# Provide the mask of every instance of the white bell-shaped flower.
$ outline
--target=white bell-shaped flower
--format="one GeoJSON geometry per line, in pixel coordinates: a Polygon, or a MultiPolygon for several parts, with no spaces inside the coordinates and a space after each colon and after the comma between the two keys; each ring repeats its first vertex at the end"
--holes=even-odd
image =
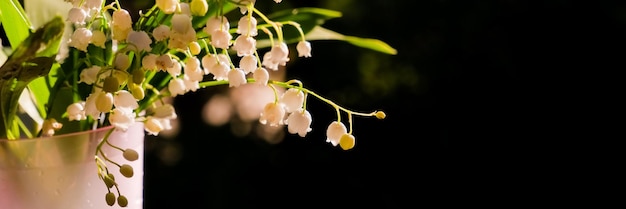
{"type": "Polygon", "coordinates": [[[269,51],[264,54],[262,62],[262,66],[266,67],[267,69],[274,70],[274,71],[278,70],[278,63],[276,63],[272,62],[271,58],[271,52],[269,51]]]}
{"type": "Polygon", "coordinates": [[[85,112],[85,103],[84,101],[81,101],[73,103],[66,108],[66,113],[67,111],[69,121],[74,121],[74,120],[78,121],[83,120],[87,118],[85,112]]]}
{"type": "Polygon", "coordinates": [[[90,116],[95,119],[98,119],[101,112],[97,109],[96,104],[96,99],[98,96],[99,92],[101,92],[101,90],[97,89],[96,91],[91,93],[86,99],[84,109],[86,115],[89,116],[90,116]]]}
{"type": "Polygon", "coordinates": [[[296,48],[298,52],[298,56],[301,57],[311,57],[311,46],[310,42],[306,41],[301,41],[297,44],[296,48]]]}
{"type": "Polygon", "coordinates": [[[248,55],[246,55],[241,58],[239,63],[239,67],[243,70],[245,74],[247,74],[257,69],[257,66],[258,62],[256,56],[255,56],[252,54],[248,55]]]}
{"type": "Polygon", "coordinates": [[[148,53],[142,59],[142,66],[144,69],[151,70],[157,70],[158,65],[157,67],[156,61],[158,57],[156,54],[148,53]]]}
{"type": "Polygon", "coordinates": [[[127,42],[131,48],[132,49],[137,51],[138,52],[147,51],[151,51],[151,49],[150,45],[152,44],[152,40],[149,36],[145,31],[130,31],[126,39],[127,42]]]}
{"type": "Polygon", "coordinates": [[[154,117],[150,116],[148,116],[145,121],[144,124],[144,128],[146,132],[150,135],[152,135],[156,136],[163,130],[163,126],[160,120],[154,117]]]}
{"type": "Polygon", "coordinates": [[[228,78],[228,73],[230,69],[229,65],[225,62],[219,61],[220,62],[216,62],[208,69],[209,71],[209,73],[213,75],[215,80],[227,80],[228,78]]]}
{"type": "Polygon", "coordinates": [[[170,104],[164,104],[159,106],[158,106],[153,110],[154,112],[153,116],[158,118],[165,119],[176,119],[177,117],[177,113],[176,115],[175,108],[170,104]]]}
{"type": "Polygon", "coordinates": [[[90,85],[94,83],[97,79],[98,74],[101,69],[101,67],[96,65],[94,65],[81,71],[80,75],[79,76],[80,79],[79,82],[82,82],[90,85]]]}
{"type": "Polygon", "coordinates": [[[214,31],[219,30],[227,31],[230,29],[230,25],[227,18],[224,16],[215,16],[207,19],[205,26],[203,29],[207,34],[212,34],[214,31]]]}
{"type": "Polygon", "coordinates": [[[247,83],[246,76],[245,78],[245,73],[241,70],[237,68],[236,68],[229,70],[228,75],[229,87],[237,87],[243,84],[247,83]]]}
{"type": "Polygon", "coordinates": [[[132,29],[132,20],[130,15],[127,10],[123,9],[118,9],[113,12],[112,19],[112,24],[111,28],[112,28],[113,37],[112,38],[119,41],[124,41],[128,35],[128,34],[132,29]]]}
{"type": "Polygon", "coordinates": [[[187,32],[192,26],[191,20],[190,16],[183,14],[177,13],[172,16],[171,21],[171,27],[174,32],[183,34],[187,32]]]}
{"type": "Polygon", "coordinates": [[[183,77],[184,84],[187,92],[190,91],[194,92],[198,89],[200,88],[199,83],[201,81],[191,79],[187,74],[184,74],[183,77]]]}
{"type": "Polygon", "coordinates": [[[134,97],[131,93],[125,90],[120,90],[115,93],[114,98],[114,106],[117,108],[126,108],[134,110],[135,109],[139,107],[137,100],[134,97]]]}
{"type": "Polygon", "coordinates": [[[91,30],[90,30],[86,28],[77,28],[72,34],[68,43],[69,46],[73,47],[82,51],[87,51],[87,47],[91,42],[92,34],[91,30]]]}
{"type": "Polygon", "coordinates": [[[60,123],[55,120],[57,119],[52,118],[50,119],[45,119],[43,122],[41,132],[43,137],[53,136],[56,130],[58,130],[62,128],[63,124],[60,123]]]}
{"type": "Polygon", "coordinates": [[[269,74],[267,70],[264,68],[260,67],[253,71],[253,78],[255,79],[255,83],[259,85],[263,85],[263,86],[267,85],[269,78],[269,74]]]}
{"type": "Polygon", "coordinates": [[[173,61],[171,67],[169,67],[165,70],[173,77],[176,77],[180,75],[182,72],[182,67],[180,63],[178,61],[172,60],[173,61]]]}
{"type": "Polygon", "coordinates": [[[306,134],[312,130],[310,126],[312,122],[312,118],[308,110],[307,110],[302,111],[301,109],[297,111],[295,111],[289,115],[286,121],[286,123],[288,126],[288,132],[292,134],[296,134],[296,133],[301,137],[305,137],[306,134]]]}
{"type": "Polygon", "coordinates": [[[253,55],[256,50],[256,41],[257,40],[252,37],[244,35],[240,35],[240,36],[236,38],[234,43],[233,45],[233,49],[237,51],[237,56],[241,57],[242,56],[249,55],[253,55]]]}
{"type": "Polygon", "coordinates": [[[109,122],[113,125],[118,129],[125,131],[135,122],[135,116],[132,110],[131,109],[123,108],[116,108],[111,111],[109,118],[109,122]]]}
{"type": "Polygon", "coordinates": [[[170,32],[170,27],[166,25],[162,24],[161,24],[154,29],[152,33],[153,36],[156,41],[162,41],[168,38],[169,38],[170,32]]]}
{"type": "Polygon", "coordinates": [[[227,49],[228,49],[231,43],[230,42],[231,38],[232,40],[232,35],[226,30],[216,30],[211,33],[211,45],[215,46],[216,48],[227,49]]]}
{"type": "Polygon", "coordinates": [[[88,9],[98,10],[102,8],[103,2],[105,0],[84,0],[82,7],[88,9]]]}
{"type": "Polygon", "coordinates": [[[326,135],[327,135],[326,143],[327,142],[329,142],[334,146],[338,145],[341,137],[345,134],[347,133],[347,129],[345,125],[342,123],[338,121],[334,121],[328,126],[326,135]]]}
{"type": "Polygon", "coordinates": [[[288,56],[289,54],[289,49],[285,42],[274,45],[270,50],[271,56],[269,57],[273,63],[277,63],[283,66],[287,65],[286,64],[289,60],[288,56]]]}
{"type": "Polygon", "coordinates": [[[302,108],[304,100],[304,95],[303,91],[293,88],[291,88],[284,92],[279,101],[280,102],[284,104],[285,110],[289,113],[293,112],[302,108]]]}
{"type": "Polygon", "coordinates": [[[181,95],[185,94],[186,93],[186,89],[184,81],[182,78],[174,78],[172,79],[171,79],[168,85],[168,89],[172,96],[181,95]]]}
{"type": "Polygon", "coordinates": [[[83,25],[85,23],[85,19],[87,16],[87,12],[83,9],[79,7],[72,7],[68,12],[67,19],[65,20],[71,23],[79,25],[83,25]]]}
{"type": "Polygon", "coordinates": [[[190,77],[189,78],[190,80],[195,81],[199,81],[203,80],[204,72],[200,65],[200,60],[193,56],[186,59],[185,64],[185,74],[190,77]]]}
{"type": "Polygon", "coordinates": [[[239,19],[237,30],[236,32],[243,35],[254,36],[258,35],[257,22],[256,18],[254,16],[244,15],[239,19]]]}
{"type": "Polygon", "coordinates": [[[284,123],[285,111],[281,103],[269,102],[271,103],[266,104],[261,114],[260,115],[259,122],[262,124],[268,124],[271,126],[276,126],[283,125],[284,123]]]}
{"type": "Polygon", "coordinates": [[[168,53],[163,54],[156,58],[156,64],[157,68],[161,71],[164,71],[168,69],[169,68],[173,67],[175,61],[177,60],[173,60],[168,53]]]}

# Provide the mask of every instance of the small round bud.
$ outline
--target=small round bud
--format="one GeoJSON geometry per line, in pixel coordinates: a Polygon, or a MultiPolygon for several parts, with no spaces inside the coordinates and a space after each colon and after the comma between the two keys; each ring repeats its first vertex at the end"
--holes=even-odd
{"type": "Polygon", "coordinates": [[[145,71],[141,68],[137,68],[139,69],[134,69],[132,73],[132,79],[135,84],[141,84],[145,79],[145,71]]]}
{"type": "Polygon", "coordinates": [[[208,4],[206,0],[192,0],[190,4],[190,6],[191,14],[197,16],[203,16],[207,13],[208,9],[208,4]]]}
{"type": "Polygon", "coordinates": [[[120,195],[117,199],[118,205],[122,207],[126,207],[128,205],[128,201],[126,197],[122,195],[120,195]]]}
{"type": "Polygon", "coordinates": [[[132,166],[128,165],[129,164],[125,164],[121,166],[119,172],[120,170],[120,173],[124,176],[129,178],[133,176],[134,172],[132,166]]]}
{"type": "Polygon", "coordinates": [[[348,150],[353,148],[355,145],[355,137],[351,134],[344,134],[340,139],[339,143],[340,147],[344,150],[348,150]]]}
{"type": "Polygon", "coordinates": [[[123,151],[123,156],[126,160],[133,161],[137,160],[139,157],[138,152],[133,149],[127,149],[123,151]]]}
{"type": "Polygon", "coordinates": [[[112,76],[108,76],[110,77],[105,78],[103,86],[103,91],[111,93],[117,92],[119,88],[119,83],[118,79],[112,76]]]}
{"type": "Polygon", "coordinates": [[[198,55],[201,51],[201,47],[197,41],[193,41],[189,43],[189,47],[188,45],[190,51],[192,55],[198,55]]]}
{"type": "Polygon", "coordinates": [[[113,206],[115,204],[116,200],[115,194],[111,192],[108,192],[105,196],[106,203],[110,206],[113,206]]]}
{"type": "Polygon", "coordinates": [[[130,83],[129,86],[129,90],[135,99],[140,100],[144,98],[145,96],[145,92],[143,88],[140,87],[142,86],[132,83],[130,83]]]}
{"type": "Polygon", "coordinates": [[[376,118],[380,119],[384,119],[386,116],[386,114],[382,111],[376,111],[375,114],[376,118]]]}
{"type": "Polygon", "coordinates": [[[128,55],[121,53],[120,53],[115,56],[114,65],[116,69],[124,71],[130,67],[131,61],[128,55]]]}
{"type": "Polygon", "coordinates": [[[104,177],[103,180],[105,184],[108,188],[112,188],[116,183],[115,182],[114,176],[110,173],[104,177]]]}

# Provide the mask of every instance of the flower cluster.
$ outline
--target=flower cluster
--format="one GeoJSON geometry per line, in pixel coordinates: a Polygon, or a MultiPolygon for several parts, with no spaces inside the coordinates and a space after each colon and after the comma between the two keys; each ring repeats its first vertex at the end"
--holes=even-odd
{"type": "MultiPolygon", "coordinates": [[[[130,13],[117,0],[107,5],[104,0],[64,0],[72,5],[63,23],[71,28],[65,54],[60,50],[56,57],[58,68],[52,72],[57,82],[49,85],[51,97],[69,92],[71,101],[49,100],[48,106],[58,106],[67,107],[60,113],[55,113],[51,108],[44,111],[41,126],[37,136],[47,136],[72,131],[78,131],[111,125],[118,130],[125,130],[135,123],[143,123],[147,134],[156,135],[172,128],[171,121],[177,118],[175,108],[166,99],[212,86],[227,85],[232,89],[247,85],[256,85],[272,89],[275,100],[266,104],[259,114],[259,123],[275,127],[286,126],[289,133],[304,137],[311,131],[312,117],[306,106],[307,96],[313,96],[329,104],[337,110],[337,120],[328,124],[326,141],[345,150],[352,149],[356,143],[352,131],[352,116],[386,118],[382,111],[362,113],[346,109],[304,87],[299,80],[278,81],[270,79],[270,71],[275,71],[295,57],[290,50],[290,44],[294,43],[298,58],[312,57],[312,47],[302,26],[288,18],[278,21],[271,20],[255,7],[256,0],[156,0],[155,5],[144,13],[140,13],[137,20],[133,20],[130,13]],[[284,31],[286,27],[296,28],[297,35],[288,37],[284,31]],[[240,15],[229,14],[240,19],[231,22],[227,17],[230,11],[238,11],[240,15]],[[343,114],[348,116],[347,123],[341,120],[343,114]],[[260,45],[261,40],[270,44],[260,45]]],[[[98,158],[99,174],[109,189],[115,186],[114,178],[102,160],[107,160],[105,156],[98,158]]],[[[120,172],[126,177],[133,176],[132,167],[112,162],[120,167],[120,172]]],[[[120,148],[127,160],[136,160],[138,156],[132,150],[120,148]]],[[[110,191],[106,198],[111,206],[115,203],[116,196],[110,191]]],[[[117,201],[122,207],[128,202],[123,195],[118,195],[117,201]]],[[[11,123],[4,122],[6,130],[14,130],[11,123]]]]}

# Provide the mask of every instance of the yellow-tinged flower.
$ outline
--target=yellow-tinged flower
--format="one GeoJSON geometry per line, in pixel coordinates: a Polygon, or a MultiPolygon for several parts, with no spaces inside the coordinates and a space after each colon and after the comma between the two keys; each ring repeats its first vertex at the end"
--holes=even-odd
{"type": "Polygon", "coordinates": [[[208,0],[192,0],[190,4],[190,6],[191,14],[197,16],[204,16],[207,12],[209,8],[207,1],[208,0]]]}
{"type": "Polygon", "coordinates": [[[156,0],[155,2],[158,8],[166,14],[170,14],[175,13],[179,3],[179,0],[156,0]]]}

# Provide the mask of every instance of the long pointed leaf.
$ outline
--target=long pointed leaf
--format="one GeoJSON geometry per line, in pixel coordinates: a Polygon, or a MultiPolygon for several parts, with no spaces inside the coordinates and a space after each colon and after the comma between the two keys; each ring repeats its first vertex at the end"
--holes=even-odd
{"type": "Polygon", "coordinates": [[[5,31],[10,31],[10,33],[6,33],[8,39],[13,49],[14,49],[29,35],[30,31],[31,25],[27,16],[22,6],[18,0],[0,0],[0,21],[5,31]]]}
{"type": "Polygon", "coordinates": [[[18,45],[6,61],[0,68],[0,138],[4,138],[4,134],[9,139],[14,139],[19,137],[19,131],[17,126],[14,121],[18,106],[19,98],[22,92],[31,81],[37,78],[47,75],[55,61],[55,56],[37,56],[37,52],[42,51],[42,47],[53,45],[61,38],[65,25],[64,21],[61,17],[57,17],[32,33],[18,45]]]}

